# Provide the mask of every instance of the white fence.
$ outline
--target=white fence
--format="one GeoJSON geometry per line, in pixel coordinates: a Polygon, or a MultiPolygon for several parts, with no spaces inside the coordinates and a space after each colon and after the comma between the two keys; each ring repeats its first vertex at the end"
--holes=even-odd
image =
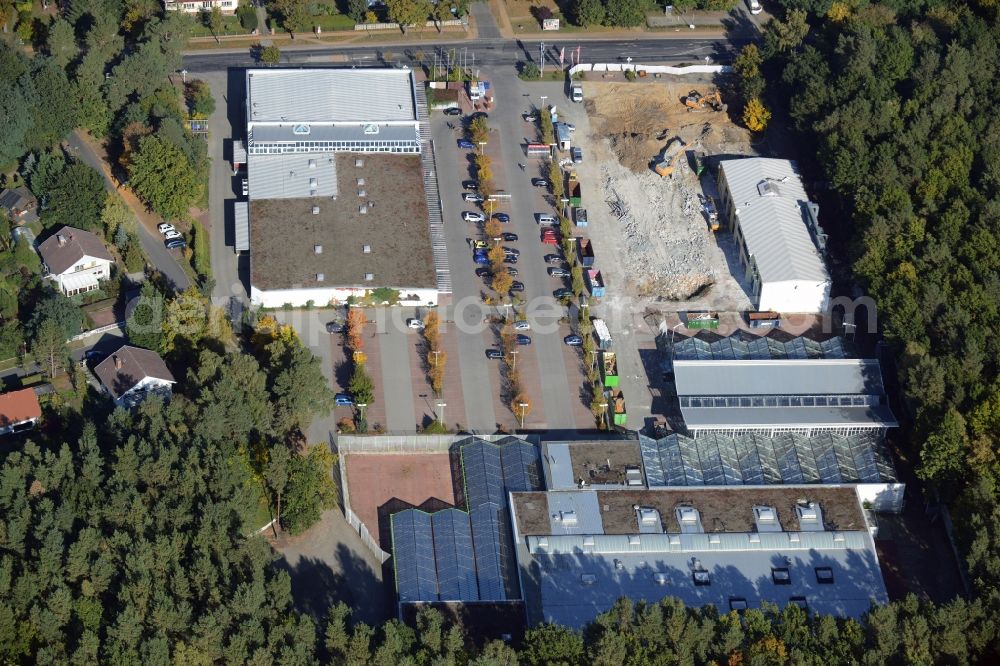
{"type": "Polygon", "coordinates": [[[679,75],[713,73],[727,73],[733,71],[729,65],[704,65],[674,66],[646,65],[635,63],[626,64],[618,63],[594,63],[592,64],[581,64],[571,67],[569,71],[571,75],[587,72],[620,72],[628,70],[643,71],[652,74],[657,73],[679,75]]]}
{"type": "MultiPolygon", "coordinates": [[[[370,31],[393,30],[399,30],[401,26],[397,23],[359,23],[354,26],[354,31],[370,31]]],[[[441,27],[467,27],[465,21],[460,19],[453,19],[440,22],[441,27]]],[[[424,27],[437,27],[438,24],[433,21],[427,21],[424,27]]]]}
{"type": "Polygon", "coordinates": [[[122,321],[111,324],[94,329],[86,331],[71,338],[67,341],[71,342],[81,340],[91,336],[107,332],[112,330],[119,329],[124,333],[126,322],[122,321]]]}

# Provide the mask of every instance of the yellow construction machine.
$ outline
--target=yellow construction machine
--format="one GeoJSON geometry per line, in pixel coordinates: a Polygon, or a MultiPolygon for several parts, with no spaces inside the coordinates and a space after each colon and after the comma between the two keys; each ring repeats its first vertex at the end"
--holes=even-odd
{"type": "Polygon", "coordinates": [[[722,102],[720,92],[717,90],[710,95],[704,96],[697,90],[691,90],[688,95],[682,98],[683,103],[687,107],[689,111],[706,111],[710,108],[715,111],[719,112],[723,112],[727,110],[727,105],[722,102]]]}

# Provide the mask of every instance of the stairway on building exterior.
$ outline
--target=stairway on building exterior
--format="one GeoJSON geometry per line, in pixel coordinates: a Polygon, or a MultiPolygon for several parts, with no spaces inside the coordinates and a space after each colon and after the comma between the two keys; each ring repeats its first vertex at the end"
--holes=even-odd
{"type": "Polygon", "coordinates": [[[452,293],[452,283],[447,253],[439,187],[436,174],[436,165],[433,143],[430,136],[429,118],[426,97],[422,86],[416,86],[416,96],[424,187],[429,216],[429,226],[438,291],[444,293],[452,293]]]}

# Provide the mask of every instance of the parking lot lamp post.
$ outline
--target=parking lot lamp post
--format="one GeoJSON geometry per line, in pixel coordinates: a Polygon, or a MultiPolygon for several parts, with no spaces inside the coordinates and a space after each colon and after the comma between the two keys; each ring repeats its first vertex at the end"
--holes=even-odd
{"type": "Polygon", "coordinates": [[[626,61],[628,65],[631,65],[632,59],[632,57],[630,56],[626,58],[626,61]]]}
{"type": "Polygon", "coordinates": [[[483,147],[488,143],[486,142],[479,142],[478,144],[480,148],[480,155],[484,154],[483,153],[483,147]]]}
{"type": "Polygon", "coordinates": [[[516,370],[516,356],[518,353],[517,349],[510,352],[512,356],[512,370],[516,370]]]}
{"type": "Polygon", "coordinates": [[[440,350],[432,350],[431,354],[434,354],[434,361],[433,365],[436,369],[437,366],[438,358],[439,353],[440,355],[440,350]]]}
{"type": "Polygon", "coordinates": [[[540,50],[540,75],[544,75],[545,58],[544,56],[545,46],[545,42],[540,42],[539,46],[540,50]]]}
{"type": "Polygon", "coordinates": [[[438,422],[444,426],[444,420],[443,416],[444,412],[444,409],[447,405],[443,402],[439,402],[435,404],[439,409],[438,418],[438,422]]]}
{"type": "Polygon", "coordinates": [[[603,401],[600,405],[602,409],[602,420],[606,425],[607,423],[607,411],[608,403],[603,401]]]}
{"type": "Polygon", "coordinates": [[[357,406],[359,408],[360,412],[360,421],[364,423],[365,417],[364,411],[367,406],[368,406],[367,403],[358,403],[357,406]]]}
{"type": "Polygon", "coordinates": [[[590,352],[592,360],[591,363],[591,368],[593,369],[596,363],[596,357],[597,351],[595,350],[591,350],[590,352]]]}
{"type": "Polygon", "coordinates": [[[540,113],[544,113],[545,111],[545,101],[547,100],[547,96],[543,95],[539,97],[541,101],[540,113]]]}
{"type": "Polygon", "coordinates": [[[520,417],[520,426],[522,430],[524,427],[524,420],[527,404],[528,403],[523,402],[519,402],[519,406],[521,410],[520,417]]]}

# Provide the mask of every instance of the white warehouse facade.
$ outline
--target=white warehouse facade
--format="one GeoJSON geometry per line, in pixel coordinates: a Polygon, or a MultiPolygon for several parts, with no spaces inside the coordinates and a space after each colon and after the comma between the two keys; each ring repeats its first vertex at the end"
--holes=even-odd
{"type": "Polygon", "coordinates": [[[719,169],[719,191],[723,207],[740,251],[740,262],[751,285],[753,303],[758,311],[773,311],[781,313],[820,313],[828,309],[831,281],[821,253],[825,245],[825,235],[817,222],[818,206],[808,200],[795,163],[788,160],[765,158],[745,158],[721,161],[719,169]]]}

